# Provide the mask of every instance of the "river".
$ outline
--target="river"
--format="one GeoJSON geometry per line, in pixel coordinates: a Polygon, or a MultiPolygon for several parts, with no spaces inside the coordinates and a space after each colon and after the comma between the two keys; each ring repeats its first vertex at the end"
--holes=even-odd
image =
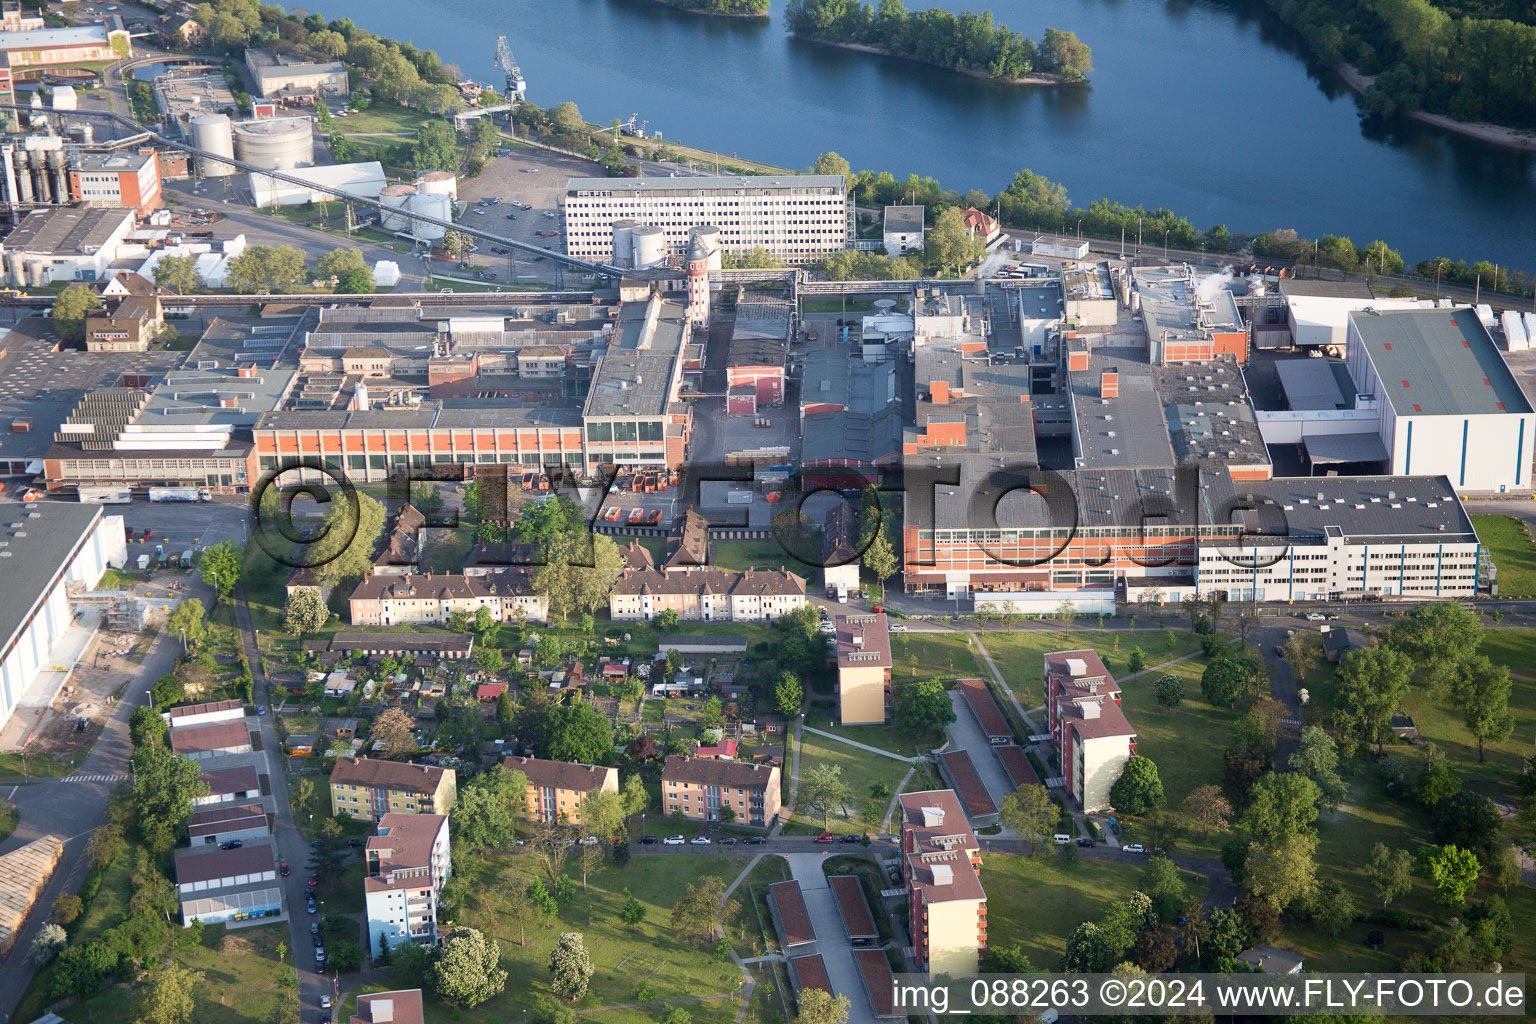
{"type": "MultiPolygon", "coordinates": [[[[775,0],[772,21],[713,18],[678,12],[641,0],[317,0],[328,17],[347,16],[369,30],[431,48],[475,78],[501,84],[492,57],[496,35],[506,33],[528,83],[528,99],[543,106],[574,99],[587,119],[601,124],[633,112],[671,140],[802,168],[824,150],[836,150],[858,167],[934,176],[950,189],[998,191],[1024,166],[1064,184],[1078,206],[1098,197],[1171,208],[1203,228],[1223,222],[1239,233],[1290,227],[1309,237],[1332,231],[1360,244],[1383,237],[1413,261],[1439,254],[1536,270],[1536,154],[1513,152],[1410,123],[1364,127],[1351,97],[1333,74],[1309,67],[1287,30],[1254,3],[1193,3],[1174,0],[1056,0],[1048,5],[1002,0],[991,5],[999,20],[1038,39],[1046,26],[1075,30],[1092,48],[1096,68],[1086,89],[1057,89],[998,85],[911,63],[792,40],[780,18],[786,0],[775,0]]],[[[955,10],[987,6],[980,0],[907,0],[909,9],[935,4],[955,10]]]]}

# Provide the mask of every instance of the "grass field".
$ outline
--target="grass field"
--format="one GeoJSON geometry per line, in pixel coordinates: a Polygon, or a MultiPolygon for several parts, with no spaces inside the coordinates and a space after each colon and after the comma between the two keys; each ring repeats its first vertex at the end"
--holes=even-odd
{"type": "Polygon", "coordinates": [[[1151,759],[1158,767],[1168,805],[1175,808],[1196,787],[1208,783],[1220,785],[1224,772],[1223,752],[1230,739],[1231,725],[1241,716],[1237,710],[1214,707],[1200,698],[1200,679],[1205,663],[1201,657],[1138,676],[1122,684],[1122,709],[1137,730],[1137,754],[1151,759]],[[1170,709],[1158,705],[1155,694],[1155,681],[1166,673],[1176,676],[1184,682],[1185,700],[1179,707],[1170,709]]]}
{"type": "Polygon", "coordinates": [[[812,574],[811,568],[802,564],[773,539],[756,541],[719,541],[714,544],[713,560],[716,568],[734,571],[744,571],[749,568],[765,570],[774,570],[783,567],[803,577],[812,574]]]}
{"type": "Polygon", "coordinates": [[[371,104],[366,110],[353,110],[345,118],[333,118],[331,128],[348,136],[379,133],[400,133],[404,137],[413,137],[420,125],[434,117],[427,114],[383,103],[371,104]]]}
{"type": "Polygon", "coordinates": [[[1514,517],[1501,515],[1472,515],[1471,519],[1481,542],[1488,547],[1498,573],[1499,596],[1509,598],[1528,598],[1536,595],[1536,547],[1525,524],[1514,517]]]}
{"type": "Polygon", "coordinates": [[[1199,650],[1198,637],[1184,630],[1172,630],[1173,646],[1169,645],[1169,631],[1140,630],[1129,632],[1078,629],[1054,631],[1023,631],[982,634],[982,641],[1011,689],[1026,708],[1042,705],[1043,656],[1050,652],[1079,649],[1094,649],[1117,679],[1128,674],[1127,664],[1132,650],[1139,646],[1149,668],[1199,650]],[[1119,650],[1114,648],[1118,636],[1119,650]]]}
{"type": "Polygon", "coordinates": [[[805,714],[805,725],[811,727],[835,732],[856,741],[904,756],[915,756],[920,748],[929,748],[943,743],[943,735],[922,735],[892,723],[877,725],[833,726],[831,705],[821,700],[810,705],[805,714]]]}
{"type": "MultiPolygon", "coordinates": [[[[1082,921],[1099,918],[1108,904],[1141,887],[1142,869],[1139,865],[1120,861],[1065,856],[1049,852],[1037,858],[992,852],[986,855],[981,877],[988,896],[988,946],[1001,949],[1019,943],[1037,970],[1055,971],[1064,952],[1066,936],[1082,921]]],[[[1186,872],[1184,876],[1189,895],[1203,895],[1206,885],[1203,878],[1186,872]]]]}
{"type": "Polygon", "coordinates": [[[982,662],[971,646],[966,634],[894,634],[891,638],[893,660],[892,677],[893,685],[911,679],[976,677],[983,673],[982,662]]]}
{"type": "MultiPolygon", "coordinates": [[[[876,799],[871,798],[871,786],[882,781],[891,793],[895,793],[910,766],[903,762],[873,754],[815,734],[803,733],[801,744],[801,778],[812,766],[829,764],[842,768],[842,778],[850,790],[845,808],[832,807],[825,829],[835,834],[854,833],[872,833],[878,830],[890,798],[876,799]]],[[[808,807],[796,807],[784,829],[786,834],[813,834],[823,831],[823,814],[808,807]]]]}

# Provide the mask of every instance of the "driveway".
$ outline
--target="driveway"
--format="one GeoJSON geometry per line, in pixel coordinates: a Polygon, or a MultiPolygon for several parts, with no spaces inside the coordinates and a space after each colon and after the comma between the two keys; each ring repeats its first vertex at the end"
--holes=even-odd
{"type": "Polygon", "coordinates": [[[991,745],[965,699],[957,689],[949,693],[957,719],[947,727],[946,732],[950,742],[945,751],[964,750],[969,756],[995,805],[1001,807],[1003,799],[1015,789],[996,755],[992,752],[991,745]]]}
{"type": "Polygon", "coordinates": [[[793,879],[799,883],[808,913],[817,937],[817,949],[823,960],[832,989],[836,993],[847,995],[850,1001],[848,1024],[874,1024],[874,1013],[863,987],[862,978],[853,955],[853,949],[844,931],[835,897],[828,884],[823,868],[824,860],[828,853],[794,853],[786,856],[793,879]]]}

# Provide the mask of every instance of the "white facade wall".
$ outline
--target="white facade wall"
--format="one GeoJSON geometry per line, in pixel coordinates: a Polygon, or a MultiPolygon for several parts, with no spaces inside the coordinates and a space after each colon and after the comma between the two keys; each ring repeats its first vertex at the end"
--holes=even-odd
{"type": "Polygon", "coordinates": [[[1074,732],[1074,756],[1077,760],[1074,781],[1078,791],[1074,794],[1088,813],[1105,810],[1111,806],[1109,792],[1131,755],[1129,736],[1113,736],[1084,739],[1074,732]]]}
{"type": "Polygon", "coordinates": [[[1430,536],[1370,544],[1357,543],[1341,537],[1328,537],[1323,544],[1230,550],[1243,564],[1233,565],[1216,545],[1201,546],[1196,585],[1201,596],[1225,590],[1229,601],[1318,601],[1345,594],[1369,593],[1422,600],[1461,598],[1475,596],[1479,544],[1460,541],[1442,542],[1430,536]],[[1257,568],[1249,566],[1250,551],[1256,553],[1257,568]]]}
{"type": "Polygon", "coordinates": [[[406,942],[437,944],[436,913],[442,888],[451,875],[450,845],[448,825],[446,818],[434,840],[427,873],[404,887],[365,893],[365,902],[371,954],[376,955],[381,951],[380,938],[387,938],[390,949],[394,949],[406,942]]]}

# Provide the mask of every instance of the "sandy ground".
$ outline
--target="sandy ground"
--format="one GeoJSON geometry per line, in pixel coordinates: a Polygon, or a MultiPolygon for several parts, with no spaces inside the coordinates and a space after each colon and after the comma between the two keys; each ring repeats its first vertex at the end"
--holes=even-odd
{"type": "MultiPolygon", "coordinates": [[[[1483,122],[1463,122],[1447,116],[1420,111],[1413,111],[1406,116],[1416,121],[1503,147],[1527,151],[1536,151],[1536,133],[1483,122]]],[[[1375,76],[1365,75],[1352,65],[1343,64],[1336,69],[1341,78],[1350,89],[1358,94],[1363,92],[1375,81],[1375,76]]]]}

